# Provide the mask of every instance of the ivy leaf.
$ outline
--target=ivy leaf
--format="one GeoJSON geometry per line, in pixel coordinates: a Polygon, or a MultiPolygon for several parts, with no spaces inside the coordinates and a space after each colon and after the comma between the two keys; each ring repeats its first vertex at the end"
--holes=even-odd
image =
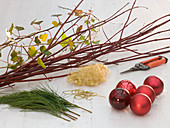
{"type": "Polygon", "coordinates": [[[20,55],[18,58],[18,62],[17,63],[8,65],[10,67],[8,68],[15,69],[19,66],[25,61],[23,59],[20,55]]]}
{"type": "Polygon", "coordinates": [[[80,38],[80,40],[85,40],[85,36],[81,35],[80,38]]]}
{"type": "Polygon", "coordinates": [[[32,21],[30,25],[33,25],[37,19],[36,19],[32,21]]]}
{"type": "Polygon", "coordinates": [[[31,56],[29,57],[34,57],[37,53],[37,51],[34,46],[31,46],[28,51],[28,54],[31,56]]]}
{"type": "Polygon", "coordinates": [[[96,40],[98,41],[92,41],[93,44],[99,44],[100,40],[96,40]]]}
{"type": "Polygon", "coordinates": [[[90,21],[95,22],[95,19],[93,18],[90,19],[92,20],[90,21]]]}
{"type": "Polygon", "coordinates": [[[87,46],[89,44],[89,40],[86,40],[85,43],[87,46]]]}
{"type": "Polygon", "coordinates": [[[51,43],[52,39],[48,39],[47,42],[48,45],[51,43]]]}
{"type": "Polygon", "coordinates": [[[55,26],[53,27],[58,27],[59,23],[58,25],[58,22],[54,21],[51,23],[55,26]]]}
{"type": "Polygon", "coordinates": [[[12,34],[13,29],[14,25],[12,22],[10,29],[9,30],[10,34],[12,34]]]}
{"type": "Polygon", "coordinates": [[[68,42],[62,42],[59,44],[63,47],[64,47],[69,44],[68,43],[68,42]]]}
{"type": "Polygon", "coordinates": [[[41,53],[44,53],[42,54],[49,56],[47,55],[53,54],[51,52],[47,50],[45,46],[41,46],[40,49],[41,53]]]}
{"type": "Polygon", "coordinates": [[[16,64],[12,64],[8,67],[11,69],[15,69],[19,66],[16,64]]]}
{"type": "Polygon", "coordinates": [[[81,31],[83,26],[81,25],[77,28],[76,33],[77,33],[81,31]]]}
{"type": "Polygon", "coordinates": [[[19,31],[24,30],[24,27],[19,26],[15,26],[15,29],[19,31]]]}
{"type": "Polygon", "coordinates": [[[34,22],[34,24],[40,25],[43,21],[36,21],[38,22],[34,22]]]}
{"type": "Polygon", "coordinates": [[[13,61],[13,63],[17,62],[18,60],[17,54],[18,54],[14,49],[11,54],[11,61],[13,61]]]}
{"type": "Polygon", "coordinates": [[[78,16],[84,12],[81,10],[75,10],[75,16],[78,16]]]}
{"type": "Polygon", "coordinates": [[[69,44],[71,52],[73,49],[73,45],[74,45],[73,41],[69,40],[68,44],[69,44]]]}
{"type": "Polygon", "coordinates": [[[39,36],[36,36],[34,41],[37,45],[41,44],[41,42],[38,37],[39,36]]]}
{"type": "MultiPolygon", "coordinates": [[[[62,34],[61,40],[65,40],[64,39],[67,38],[66,34],[62,34]]],[[[68,41],[67,42],[70,40],[71,40],[73,39],[71,37],[67,39],[64,41],[68,41]]]]}
{"type": "Polygon", "coordinates": [[[44,43],[47,39],[48,35],[49,34],[42,34],[39,36],[40,40],[41,38],[44,43]]]}
{"type": "Polygon", "coordinates": [[[36,19],[32,21],[30,25],[36,24],[39,25],[44,21],[35,21],[38,19],[36,19]]]}
{"type": "Polygon", "coordinates": [[[20,65],[24,62],[23,57],[19,56],[19,60],[17,64],[20,65]]]}
{"type": "Polygon", "coordinates": [[[92,29],[90,30],[96,32],[98,31],[94,28],[92,29]]]}
{"type": "Polygon", "coordinates": [[[66,47],[64,46],[68,45],[69,41],[72,41],[72,38],[68,38],[68,39],[64,40],[65,38],[67,38],[66,33],[65,35],[63,32],[61,39],[62,41],[63,39],[64,41],[59,44],[63,47],[66,47]]]}
{"type": "Polygon", "coordinates": [[[51,17],[58,17],[63,15],[61,14],[55,14],[51,15],[51,17]]]}
{"type": "Polygon", "coordinates": [[[41,58],[38,57],[37,63],[43,68],[46,69],[46,67],[41,59],[41,58]]]}

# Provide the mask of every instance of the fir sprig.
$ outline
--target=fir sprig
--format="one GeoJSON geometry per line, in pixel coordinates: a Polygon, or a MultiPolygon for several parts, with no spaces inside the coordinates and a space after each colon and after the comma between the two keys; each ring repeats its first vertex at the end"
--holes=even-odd
{"type": "Polygon", "coordinates": [[[30,90],[32,91],[20,91],[0,97],[0,104],[7,104],[11,106],[11,107],[18,108],[25,110],[37,111],[46,112],[55,116],[63,119],[67,121],[71,121],[68,119],[67,119],[61,115],[64,115],[73,120],[79,119],[78,118],[68,113],[69,112],[75,115],[80,116],[80,115],[70,110],[70,108],[80,108],[85,110],[91,113],[92,112],[88,110],[77,105],[73,104],[62,97],[60,96],[50,88],[42,87],[38,88],[37,88],[30,90]]]}

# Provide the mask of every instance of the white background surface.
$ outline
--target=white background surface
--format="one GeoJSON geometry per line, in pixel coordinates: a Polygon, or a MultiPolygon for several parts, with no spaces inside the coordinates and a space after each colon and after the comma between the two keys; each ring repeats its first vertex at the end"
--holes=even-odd
{"type": "MultiPolygon", "coordinates": [[[[73,102],[90,110],[94,113],[90,114],[81,110],[77,109],[74,110],[82,116],[76,121],[67,122],[63,120],[50,115],[45,113],[27,112],[21,112],[17,109],[9,109],[7,105],[0,105],[0,128],[152,128],[168,128],[170,125],[170,92],[169,94],[170,88],[169,84],[170,82],[170,63],[152,69],[148,71],[142,72],[135,72],[127,74],[122,75],[118,74],[123,70],[125,70],[132,66],[136,63],[142,61],[142,60],[133,61],[119,64],[120,65],[110,65],[111,74],[108,76],[108,80],[104,83],[96,87],[81,87],[86,90],[90,90],[106,97],[107,98],[96,97],[91,101],[82,100],[78,101],[74,100],[73,97],[68,97],[69,101],[73,102]],[[143,116],[137,116],[132,113],[129,107],[122,111],[117,111],[112,109],[108,101],[108,96],[110,92],[116,85],[120,80],[124,79],[128,79],[134,82],[137,87],[142,84],[145,78],[150,75],[157,75],[163,80],[165,84],[165,88],[163,94],[156,98],[156,99],[152,106],[151,111],[147,114],[143,116]]],[[[1,43],[6,39],[5,34],[5,29],[10,27],[12,22],[18,25],[25,26],[28,33],[32,30],[29,25],[32,20],[36,18],[44,21],[43,26],[44,28],[48,27],[53,19],[49,16],[52,14],[61,13],[66,13],[66,11],[58,8],[58,4],[65,7],[74,8],[79,1],[77,0],[0,0],[0,41],[1,43]]],[[[142,9],[136,10],[133,14],[134,17],[138,17],[138,21],[134,23],[128,32],[129,32],[137,27],[164,15],[170,13],[170,0],[138,0],[136,5],[140,5],[148,7],[148,9],[142,9]]],[[[117,10],[128,2],[127,0],[85,0],[80,7],[82,9],[87,10],[92,8],[100,20],[106,18],[112,14],[117,10]]],[[[49,85],[60,92],[64,90],[73,89],[79,88],[77,86],[71,85],[66,82],[66,78],[62,78],[58,79],[54,79],[52,82],[48,82],[49,85]]],[[[16,84],[15,89],[29,89],[33,86],[39,85],[38,81],[37,83],[28,83],[16,84]]],[[[106,26],[109,35],[111,35],[114,28],[106,26]]],[[[160,43],[156,43],[157,47],[162,46],[164,42],[160,43]]],[[[170,58],[170,52],[164,56],[170,58]]],[[[149,44],[147,48],[151,48],[153,46],[149,44]]],[[[99,39],[104,40],[104,37],[99,37],[99,39]]],[[[132,5],[133,0],[129,0],[132,5]]],[[[8,90],[0,90],[2,92],[8,90]]],[[[165,35],[170,37],[170,34],[165,35]]],[[[120,19],[120,22],[124,21],[120,19]]]]}

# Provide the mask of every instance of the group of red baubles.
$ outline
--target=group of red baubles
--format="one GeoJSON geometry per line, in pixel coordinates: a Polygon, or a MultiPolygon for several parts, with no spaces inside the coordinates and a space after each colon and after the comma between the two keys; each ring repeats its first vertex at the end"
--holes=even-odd
{"type": "Polygon", "coordinates": [[[144,81],[143,85],[142,85],[137,88],[136,87],[131,81],[127,80],[123,80],[119,82],[114,90],[112,90],[109,96],[109,101],[112,107],[118,110],[122,110],[125,109],[130,103],[130,107],[133,112],[138,115],[143,115],[149,112],[154,101],[156,96],[162,93],[164,88],[164,84],[162,80],[156,76],[148,76],[144,81]]]}

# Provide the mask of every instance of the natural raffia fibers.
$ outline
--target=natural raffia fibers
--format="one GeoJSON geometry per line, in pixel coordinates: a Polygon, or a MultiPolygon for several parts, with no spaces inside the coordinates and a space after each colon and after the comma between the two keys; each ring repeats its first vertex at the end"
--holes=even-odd
{"type": "Polygon", "coordinates": [[[94,65],[82,66],[84,67],[79,67],[77,72],[71,72],[69,76],[68,74],[67,81],[69,82],[76,85],[80,86],[84,85],[89,86],[97,86],[101,83],[105,82],[106,80],[106,74],[108,70],[108,68],[103,64],[92,64],[94,65]]]}

